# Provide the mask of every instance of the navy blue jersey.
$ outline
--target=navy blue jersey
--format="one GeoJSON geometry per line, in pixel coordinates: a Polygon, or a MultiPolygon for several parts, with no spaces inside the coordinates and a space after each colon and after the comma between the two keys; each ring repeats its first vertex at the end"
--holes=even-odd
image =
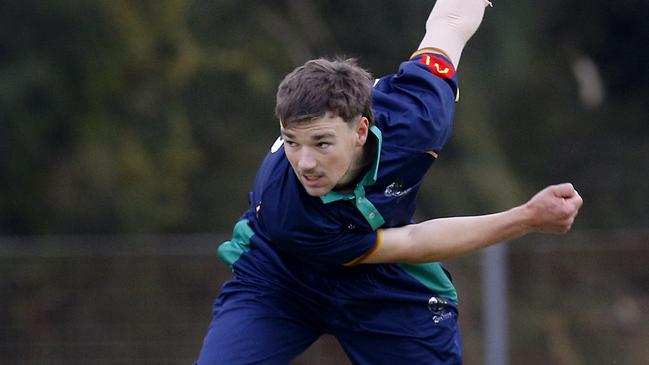
{"type": "MultiPolygon", "coordinates": [[[[401,64],[397,73],[382,78],[376,82],[372,94],[375,123],[370,130],[370,138],[374,138],[378,148],[372,166],[350,194],[341,194],[333,191],[321,197],[315,197],[308,195],[290,166],[280,138],[273,146],[259,167],[249,199],[250,206],[235,227],[233,238],[219,247],[219,256],[236,270],[237,265],[253,267],[265,275],[278,271],[289,271],[296,267],[331,271],[355,269],[347,267],[361,261],[377,249],[381,239],[381,228],[396,227],[412,223],[417,192],[427,171],[435,160],[450,136],[457,91],[457,77],[451,63],[441,55],[422,51],[401,64]],[[239,262],[243,256],[249,257],[243,263],[239,262]]],[[[454,300],[455,291],[447,276],[438,264],[400,265],[403,270],[429,287],[454,300]]]]}

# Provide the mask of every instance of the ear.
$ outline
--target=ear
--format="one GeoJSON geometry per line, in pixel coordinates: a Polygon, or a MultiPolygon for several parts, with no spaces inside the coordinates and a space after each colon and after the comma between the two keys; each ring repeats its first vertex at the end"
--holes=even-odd
{"type": "Polygon", "coordinates": [[[357,140],[357,144],[359,147],[364,145],[366,143],[369,132],[369,121],[365,116],[361,117],[357,123],[356,128],[357,140]]]}

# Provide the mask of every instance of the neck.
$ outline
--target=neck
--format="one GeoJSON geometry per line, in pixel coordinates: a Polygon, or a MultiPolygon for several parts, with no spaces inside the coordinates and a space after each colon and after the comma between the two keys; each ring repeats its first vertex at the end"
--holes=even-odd
{"type": "Polygon", "coordinates": [[[376,153],[376,144],[373,138],[368,138],[367,142],[359,152],[359,154],[352,164],[347,172],[340,182],[333,190],[340,193],[351,193],[373,164],[376,153]]]}

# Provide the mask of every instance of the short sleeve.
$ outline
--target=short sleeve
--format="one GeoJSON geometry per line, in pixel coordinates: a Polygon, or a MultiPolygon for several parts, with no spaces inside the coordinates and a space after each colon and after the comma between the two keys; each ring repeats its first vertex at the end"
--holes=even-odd
{"type": "Polygon", "coordinates": [[[402,63],[397,73],[381,78],[375,85],[373,92],[373,108],[376,124],[383,133],[385,143],[394,144],[420,152],[440,152],[450,136],[457,94],[457,75],[450,61],[443,56],[435,53],[429,53],[423,52],[416,55],[408,61],[402,63]]]}

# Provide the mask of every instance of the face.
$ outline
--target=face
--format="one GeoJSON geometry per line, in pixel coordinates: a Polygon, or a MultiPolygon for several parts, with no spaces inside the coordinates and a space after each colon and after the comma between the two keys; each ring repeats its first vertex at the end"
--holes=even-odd
{"type": "Polygon", "coordinates": [[[299,123],[289,128],[282,128],[281,131],[285,146],[285,153],[296,175],[310,196],[322,196],[335,189],[344,186],[356,178],[361,169],[363,147],[366,141],[369,129],[369,123],[366,117],[360,117],[352,123],[345,123],[342,118],[327,113],[325,116],[309,122],[299,123]]]}

